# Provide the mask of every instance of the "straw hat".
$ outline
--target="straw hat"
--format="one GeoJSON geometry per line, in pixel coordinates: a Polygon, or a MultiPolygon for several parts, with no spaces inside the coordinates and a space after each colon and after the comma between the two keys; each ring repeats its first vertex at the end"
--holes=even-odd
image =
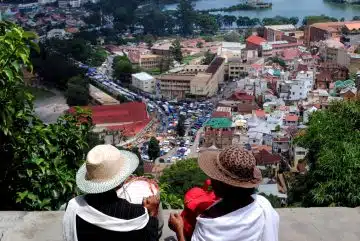
{"type": "Polygon", "coordinates": [[[136,169],[139,164],[139,160],[136,155],[128,151],[119,150],[115,147],[111,145],[99,145],[91,149],[87,155],[86,162],[81,166],[76,175],[76,183],[78,187],[82,192],[91,194],[102,193],[115,188],[125,181],[136,169]]]}
{"type": "Polygon", "coordinates": [[[200,168],[211,178],[220,181],[229,185],[238,187],[247,188],[253,188],[259,185],[262,179],[261,172],[256,166],[256,160],[254,156],[249,152],[244,149],[240,146],[231,146],[226,148],[221,151],[217,150],[208,150],[201,153],[200,154],[198,161],[200,168]]]}

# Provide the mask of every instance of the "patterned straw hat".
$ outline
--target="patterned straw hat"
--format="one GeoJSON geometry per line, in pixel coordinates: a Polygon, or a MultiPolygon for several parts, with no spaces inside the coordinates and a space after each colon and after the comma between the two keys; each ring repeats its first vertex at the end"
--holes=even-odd
{"type": "Polygon", "coordinates": [[[86,162],[81,166],[76,175],[76,183],[78,187],[82,192],[91,194],[102,193],[115,188],[125,181],[136,169],[138,167],[139,161],[138,157],[131,152],[118,150],[117,148],[111,145],[99,145],[91,149],[87,155],[86,162]]]}
{"type": "Polygon", "coordinates": [[[240,146],[231,146],[226,148],[221,151],[215,150],[208,150],[201,153],[198,162],[201,169],[211,178],[220,181],[229,185],[238,187],[247,188],[253,188],[259,185],[262,179],[261,172],[256,166],[256,161],[253,155],[249,152],[245,150],[240,146]]]}

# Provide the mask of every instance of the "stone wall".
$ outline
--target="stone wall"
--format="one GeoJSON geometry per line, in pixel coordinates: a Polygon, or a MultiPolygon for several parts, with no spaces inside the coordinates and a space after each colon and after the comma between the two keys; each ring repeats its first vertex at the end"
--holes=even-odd
{"type": "MultiPolygon", "coordinates": [[[[360,241],[360,208],[301,208],[287,209],[279,209],[277,210],[280,215],[280,241],[360,241]]],[[[63,212],[20,212],[12,211],[6,212],[0,212],[0,241],[62,241],[62,222],[63,212]]],[[[162,241],[176,241],[174,234],[167,228],[167,222],[170,211],[166,210],[164,213],[165,224],[162,241]]]]}

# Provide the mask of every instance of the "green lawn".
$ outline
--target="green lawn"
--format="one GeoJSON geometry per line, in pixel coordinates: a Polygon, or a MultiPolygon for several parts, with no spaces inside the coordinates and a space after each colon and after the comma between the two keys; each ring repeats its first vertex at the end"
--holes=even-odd
{"type": "Polygon", "coordinates": [[[39,88],[28,86],[25,88],[34,96],[36,100],[40,100],[45,99],[51,97],[55,95],[54,93],[45,89],[39,88]]]}

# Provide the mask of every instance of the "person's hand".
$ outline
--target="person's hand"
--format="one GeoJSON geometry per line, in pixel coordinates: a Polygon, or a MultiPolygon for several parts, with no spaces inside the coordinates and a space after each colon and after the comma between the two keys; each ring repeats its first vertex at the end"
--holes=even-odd
{"type": "Polygon", "coordinates": [[[179,214],[175,213],[171,213],[169,218],[168,225],[171,230],[177,233],[182,232],[183,232],[184,224],[182,217],[179,214]]]}
{"type": "Polygon", "coordinates": [[[143,206],[148,210],[150,216],[156,217],[158,214],[159,207],[160,201],[158,197],[156,196],[151,196],[147,198],[144,198],[143,202],[143,206]]]}

